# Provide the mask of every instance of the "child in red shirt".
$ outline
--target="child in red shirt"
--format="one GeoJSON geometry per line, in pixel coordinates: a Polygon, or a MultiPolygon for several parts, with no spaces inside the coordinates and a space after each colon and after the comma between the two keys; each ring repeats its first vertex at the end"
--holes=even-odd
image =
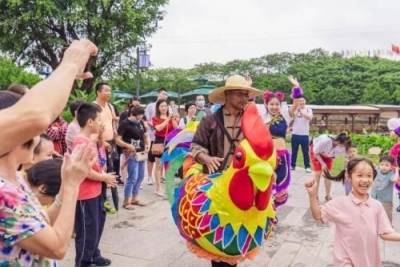
{"type": "Polygon", "coordinates": [[[100,134],[101,122],[99,114],[102,110],[97,104],[82,103],[77,111],[77,117],[78,123],[81,128],[79,135],[74,139],[72,149],[81,144],[88,144],[92,147],[93,155],[97,159],[90,172],[88,177],[81,183],[77,203],[75,223],[75,233],[76,231],[75,246],[76,251],[75,266],[83,267],[95,265],[98,266],[106,266],[111,264],[111,260],[105,258],[101,256],[98,246],[101,237],[105,222],[106,213],[103,207],[103,198],[101,192],[102,182],[115,187],[116,179],[114,174],[104,173],[103,169],[106,159],[100,153],[100,151],[94,142],[90,138],[92,134],[100,134]]]}

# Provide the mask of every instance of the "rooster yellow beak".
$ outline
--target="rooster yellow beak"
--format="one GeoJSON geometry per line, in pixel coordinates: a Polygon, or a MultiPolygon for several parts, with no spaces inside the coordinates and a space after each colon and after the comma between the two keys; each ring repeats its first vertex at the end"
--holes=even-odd
{"type": "Polygon", "coordinates": [[[271,177],[272,177],[274,173],[274,169],[271,166],[271,165],[265,162],[261,162],[253,165],[249,168],[249,175],[253,182],[256,188],[261,191],[265,191],[268,187],[271,181],[271,177]]]}

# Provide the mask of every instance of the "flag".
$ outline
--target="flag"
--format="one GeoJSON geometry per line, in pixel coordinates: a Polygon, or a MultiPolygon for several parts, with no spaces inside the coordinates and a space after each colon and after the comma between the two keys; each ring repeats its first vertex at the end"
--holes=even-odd
{"type": "Polygon", "coordinates": [[[396,54],[400,54],[400,50],[398,45],[392,45],[392,52],[396,54]]]}

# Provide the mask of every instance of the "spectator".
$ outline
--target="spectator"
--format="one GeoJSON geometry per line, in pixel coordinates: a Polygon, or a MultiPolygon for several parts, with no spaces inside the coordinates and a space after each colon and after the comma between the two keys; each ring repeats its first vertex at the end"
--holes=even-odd
{"type": "Polygon", "coordinates": [[[81,130],[79,134],[73,141],[73,151],[78,145],[83,144],[90,147],[95,152],[91,155],[95,160],[93,167],[79,188],[78,200],[76,204],[75,233],[76,231],[75,246],[76,253],[75,262],[75,266],[85,267],[94,264],[98,266],[106,266],[111,264],[111,260],[102,257],[98,247],[104,227],[106,215],[103,205],[102,182],[109,186],[115,186],[116,180],[115,175],[108,173],[104,173],[102,168],[105,164],[106,159],[102,157],[98,147],[96,147],[95,143],[90,139],[92,134],[99,134],[101,129],[100,113],[102,110],[98,105],[89,103],[84,103],[77,109],[77,119],[81,130]]]}
{"type": "Polygon", "coordinates": [[[291,161],[291,170],[295,170],[296,166],[298,151],[299,146],[301,146],[304,162],[304,166],[307,173],[311,172],[310,166],[309,149],[309,142],[310,122],[313,117],[313,113],[311,108],[306,107],[306,101],[304,97],[299,98],[299,104],[298,109],[294,111],[293,121],[291,143],[292,150],[291,161]]]}
{"type": "Polygon", "coordinates": [[[188,122],[196,119],[196,106],[194,102],[189,102],[185,104],[185,111],[187,114],[187,115],[181,118],[179,122],[179,128],[183,129],[184,128],[185,128],[188,122]]]}
{"type": "Polygon", "coordinates": [[[53,141],[54,147],[54,151],[55,151],[62,156],[63,156],[65,152],[67,152],[66,136],[68,125],[68,124],[65,120],[60,117],[57,117],[55,121],[52,124],[46,131],[46,133],[50,136],[53,141]]]}
{"type": "MultiPolygon", "coordinates": [[[[152,122],[152,118],[157,115],[156,114],[156,102],[155,102],[148,104],[145,109],[145,116],[148,127],[148,132],[151,140],[151,144],[153,144],[155,140],[155,131],[154,126],[152,122]]],[[[147,166],[147,184],[152,186],[153,182],[153,172],[155,160],[155,156],[151,153],[151,149],[148,155],[147,166]]],[[[165,100],[165,102],[168,98],[168,94],[165,88],[159,88],[158,91],[157,101],[161,100],[165,100]]],[[[172,109],[169,108],[169,111],[172,115],[172,109]]]]}
{"type": "Polygon", "coordinates": [[[197,95],[196,98],[196,103],[195,101],[196,107],[196,117],[200,112],[204,112],[206,116],[212,114],[211,110],[210,109],[205,107],[205,99],[203,95],[197,95]]]}
{"type": "Polygon", "coordinates": [[[172,111],[173,114],[178,114],[179,116],[179,107],[176,105],[174,100],[172,100],[169,102],[169,106],[172,111]]]}
{"type": "MultiPolygon", "coordinates": [[[[178,128],[179,117],[175,114],[170,114],[168,106],[166,100],[158,100],[156,104],[156,115],[152,119],[152,124],[155,129],[155,140],[152,146],[155,144],[165,144],[165,139],[170,132],[176,128],[178,128]]],[[[155,177],[156,183],[156,195],[163,197],[164,195],[161,189],[161,178],[163,167],[160,160],[161,154],[157,155],[154,155],[156,159],[155,177]]]]}
{"type": "Polygon", "coordinates": [[[80,100],[76,100],[71,103],[69,109],[73,119],[69,124],[67,128],[66,138],[65,138],[67,146],[67,151],[70,152],[72,151],[72,145],[74,140],[79,133],[80,131],[80,127],[77,120],[76,113],[77,110],[81,104],[85,103],[84,101],[80,100]]]}
{"type": "MultiPolygon", "coordinates": [[[[85,146],[79,146],[74,153],[66,156],[64,167],[61,172],[62,179],[61,190],[55,198],[55,202],[45,211],[23,178],[17,171],[19,165],[30,160],[33,156],[33,152],[40,139],[38,135],[30,140],[9,150],[0,157],[0,193],[2,216],[0,223],[0,240],[0,258],[3,266],[57,266],[57,259],[62,259],[67,251],[72,233],[77,196],[80,184],[91,168],[90,158],[91,150],[85,146]]],[[[2,91],[0,95],[0,109],[8,108],[17,103],[21,96],[8,91],[2,91]]]]}

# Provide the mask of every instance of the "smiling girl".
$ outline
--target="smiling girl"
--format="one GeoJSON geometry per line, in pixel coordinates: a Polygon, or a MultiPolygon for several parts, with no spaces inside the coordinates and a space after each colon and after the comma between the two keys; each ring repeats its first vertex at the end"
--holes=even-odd
{"type": "Polygon", "coordinates": [[[290,154],[286,146],[286,141],[285,139],[288,127],[293,117],[295,111],[298,107],[299,100],[302,96],[303,92],[299,84],[295,78],[290,75],[288,78],[292,85],[292,93],[291,97],[293,100],[291,107],[282,103],[285,97],[282,92],[277,92],[275,93],[268,91],[263,95],[265,111],[259,111],[264,121],[268,126],[273,139],[274,146],[277,152],[279,159],[279,164],[274,172],[276,173],[275,202],[276,207],[285,204],[288,198],[288,188],[290,184],[291,177],[290,172],[290,154]]]}
{"type": "Polygon", "coordinates": [[[320,220],[324,223],[333,222],[336,226],[334,245],[334,266],[348,266],[381,267],[380,251],[378,237],[379,235],[383,240],[394,241],[400,241],[400,234],[394,232],[392,227],[381,203],[369,196],[368,191],[371,187],[377,174],[372,162],[368,159],[362,158],[356,158],[349,161],[347,167],[347,172],[342,172],[336,177],[327,175],[327,178],[336,181],[344,181],[346,178],[351,180],[352,186],[352,192],[347,196],[340,196],[328,202],[324,205],[318,205],[317,198],[317,182],[313,179],[309,180],[304,184],[309,194],[310,206],[314,219],[320,220]]]}

